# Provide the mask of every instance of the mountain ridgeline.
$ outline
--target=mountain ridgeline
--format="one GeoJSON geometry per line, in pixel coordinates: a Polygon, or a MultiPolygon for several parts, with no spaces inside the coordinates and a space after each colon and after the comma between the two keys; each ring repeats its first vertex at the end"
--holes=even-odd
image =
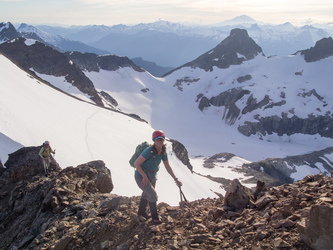
{"type": "MultiPolygon", "coordinates": [[[[262,141],[267,135],[289,136],[297,134],[320,136],[333,139],[333,106],[331,93],[325,93],[328,85],[332,83],[320,78],[312,80],[314,76],[323,77],[327,71],[317,74],[316,62],[323,63],[319,68],[325,70],[327,66],[325,62],[333,57],[333,38],[324,38],[316,43],[314,47],[296,52],[292,57],[281,58],[277,57],[265,57],[264,52],[261,48],[248,34],[245,29],[232,29],[228,37],[216,46],[197,58],[171,71],[163,77],[167,83],[171,83],[175,92],[184,92],[192,86],[199,86],[195,101],[190,99],[203,114],[208,113],[214,110],[214,114],[227,124],[236,128],[244,136],[258,136],[262,141]],[[236,75],[231,75],[231,68],[235,69],[236,75]],[[293,66],[282,68],[289,64],[293,66]]],[[[92,102],[101,107],[106,107],[120,112],[119,101],[112,96],[112,92],[96,89],[93,81],[87,76],[89,72],[111,71],[116,73],[120,69],[129,69],[136,72],[141,83],[152,80],[151,76],[143,75],[145,70],[137,66],[128,58],[115,55],[101,55],[71,51],[63,53],[41,42],[22,37],[13,26],[8,24],[3,26],[0,32],[0,38],[8,41],[0,44],[0,52],[26,71],[34,75],[38,75],[43,82],[42,75],[60,76],[64,77],[69,86],[75,86],[80,92],[89,96],[92,102]]],[[[291,174],[302,164],[315,168],[320,158],[325,158],[324,171],[328,174],[332,169],[332,162],[325,154],[332,154],[331,147],[327,151],[301,158],[284,160],[268,160],[264,162],[251,164],[246,167],[246,172],[250,168],[257,174],[261,171],[278,180],[269,182],[273,185],[292,182],[291,174]],[[316,160],[311,161],[311,157],[316,160]]],[[[139,94],[149,99],[149,88],[143,88],[139,94]]],[[[181,159],[192,171],[192,167],[187,157],[181,159]]],[[[133,114],[130,116],[140,119],[139,115],[133,114]]]]}

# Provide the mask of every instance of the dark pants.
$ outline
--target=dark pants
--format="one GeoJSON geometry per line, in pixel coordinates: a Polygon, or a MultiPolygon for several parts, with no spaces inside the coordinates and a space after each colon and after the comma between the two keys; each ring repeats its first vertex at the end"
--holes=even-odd
{"type": "Polygon", "coordinates": [[[135,175],[135,179],[139,188],[143,191],[141,197],[138,214],[139,215],[145,216],[146,214],[146,208],[149,201],[149,205],[151,214],[153,220],[159,220],[156,203],[158,199],[158,197],[155,188],[156,182],[156,178],[152,178],[144,188],[141,183],[143,179],[144,178],[140,175],[135,175]]]}
{"type": "Polygon", "coordinates": [[[143,179],[144,178],[140,175],[136,175],[135,173],[135,179],[137,184],[142,191],[143,191],[141,197],[149,202],[157,202],[158,198],[155,188],[156,182],[156,178],[154,178],[148,182],[148,183],[144,188],[141,183],[143,179]]]}

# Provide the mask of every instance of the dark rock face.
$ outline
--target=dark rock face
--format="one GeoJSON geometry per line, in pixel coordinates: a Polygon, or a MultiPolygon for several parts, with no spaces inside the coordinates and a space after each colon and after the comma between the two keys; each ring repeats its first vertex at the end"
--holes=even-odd
{"type": "Polygon", "coordinates": [[[26,38],[20,38],[12,42],[7,42],[0,45],[0,51],[6,56],[14,61],[14,62],[27,71],[32,68],[39,73],[57,76],[64,76],[68,83],[78,88],[82,92],[88,94],[95,103],[100,106],[103,106],[101,99],[96,90],[93,84],[76,65],[71,63],[69,59],[62,53],[42,43],[36,41],[33,45],[26,45],[26,38]]]}
{"type": "MultiPolygon", "coordinates": [[[[293,183],[294,179],[290,176],[295,172],[300,171],[305,166],[316,169],[321,172],[324,171],[323,174],[328,175],[333,169],[333,163],[331,159],[327,155],[333,154],[333,147],[330,147],[323,150],[319,151],[312,152],[307,154],[295,156],[290,156],[283,158],[268,158],[268,159],[243,165],[242,168],[246,173],[245,169],[250,169],[254,170],[258,172],[258,174],[252,173],[250,174],[254,176],[259,175],[259,173],[263,173],[267,174],[277,181],[271,184],[267,186],[271,187],[274,185],[281,185],[285,183],[293,183]],[[318,169],[318,164],[322,165],[322,169],[318,169]]],[[[269,182],[267,180],[267,185],[269,182]]]]}
{"type": "Polygon", "coordinates": [[[231,65],[240,65],[243,61],[250,60],[257,56],[260,53],[262,53],[262,49],[255,43],[253,39],[249,37],[247,31],[243,29],[232,29],[229,36],[213,49],[207,52],[191,62],[190,62],[183,66],[189,66],[193,68],[198,67],[210,72],[213,68],[215,66],[219,68],[227,68],[231,65]]]}
{"type": "Polygon", "coordinates": [[[175,153],[177,157],[183,164],[187,166],[189,170],[193,173],[193,167],[190,162],[188,155],[188,152],[184,145],[179,142],[175,140],[170,140],[172,143],[172,149],[175,153]]]}
{"type": "MultiPolygon", "coordinates": [[[[5,164],[6,168],[0,176],[0,249],[9,249],[13,247],[19,249],[42,249],[38,245],[42,242],[47,243],[42,238],[50,236],[51,224],[56,227],[54,233],[68,229],[68,223],[66,220],[62,221],[57,221],[57,217],[65,219],[64,215],[69,216],[84,211],[84,207],[80,203],[84,201],[85,197],[101,195],[103,193],[110,193],[113,188],[110,171],[102,161],[96,161],[81,165],[75,168],[71,167],[62,170],[57,163],[53,159],[50,167],[51,169],[49,177],[44,177],[44,172],[42,163],[38,154],[40,147],[23,148],[9,155],[8,161],[5,164]]],[[[56,249],[65,249],[70,242],[65,235],[57,244],[56,249]]]]}
{"type": "Polygon", "coordinates": [[[240,110],[236,105],[235,103],[245,95],[250,93],[250,91],[248,90],[244,90],[241,88],[234,88],[227,91],[221,93],[217,96],[207,99],[206,97],[202,97],[199,104],[199,108],[202,112],[204,110],[203,109],[212,105],[213,106],[219,107],[223,106],[226,108],[224,114],[223,113],[223,118],[227,123],[232,124],[233,124],[240,114],[240,110]]]}
{"type": "Polygon", "coordinates": [[[298,229],[300,232],[300,236],[302,240],[303,240],[310,246],[314,249],[331,249],[333,240],[333,206],[325,201],[323,198],[322,200],[310,208],[309,217],[304,219],[298,225],[298,229]]]}
{"type": "Polygon", "coordinates": [[[253,197],[249,189],[248,189],[242,185],[241,184],[238,179],[234,179],[230,184],[227,189],[225,197],[225,204],[226,206],[234,208],[238,210],[243,209],[249,206],[251,200],[253,200],[253,197]]]}
{"type": "Polygon", "coordinates": [[[2,22],[0,24],[0,41],[5,41],[14,39],[20,37],[20,34],[10,22],[6,23],[2,22]]]}
{"type": "Polygon", "coordinates": [[[258,132],[262,133],[264,135],[269,134],[276,133],[280,136],[285,135],[283,134],[290,135],[297,133],[308,134],[312,135],[319,134],[324,137],[333,138],[333,119],[330,115],[322,116],[310,116],[307,118],[300,118],[295,115],[289,119],[286,114],[281,117],[277,116],[261,117],[258,122],[246,122],[246,124],[238,127],[239,132],[247,136],[255,134],[258,132]]]}
{"type": "Polygon", "coordinates": [[[303,56],[304,54],[304,58],[306,62],[314,62],[328,57],[333,56],[333,41],[332,37],[328,37],[330,38],[324,38],[316,42],[315,46],[310,48],[310,49],[300,51],[303,56]]]}
{"type": "MultiPolygon", "coordinates": [[[[13,182],[17,182],[22,180],[29,181],[38,175],[44,174],[44,169],[42,161],[39,155],[38,155],[40,150],[42,146],[37,147],[26,147],[22,148],[11,154],[9,154],[9,158],[5,164],[6,169],[1,178],[5,178],[13,182]]],[[[50,169],[51,172],[60,172],[61,168],[53,158],[51,158],[50,169]]]]}
{"type": "Polygon", "coordinates": [[[108,54],[110,55],[105,55],[99,56],[95,54],[89,53],[72,52],[68,52],[64,54],[77,65],[78,65],[81,70],[94,71],[99,72],[100,69],[111,71],[114,71],[120,68],[126,67],[130,67],[139,72],[143,72],[145,71],[141,68],[135,65],[131,60],[126,57],[121,57],[114,55],[108,54]]]}

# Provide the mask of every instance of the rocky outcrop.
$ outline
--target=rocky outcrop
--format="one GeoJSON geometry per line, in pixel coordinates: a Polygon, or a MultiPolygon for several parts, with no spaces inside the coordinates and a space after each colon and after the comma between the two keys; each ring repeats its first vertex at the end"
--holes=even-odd
{"type": "Polygon", "coordinates": [[[0,42],[14,39],[20,37],[20,34],[10,22],[4,23],[5,22],[1,22],[0,25],[0,42]]]}
{"type": "Polygon", "coordinates": [[[247,136],[253,135],[259,132],[263,135],[275,133],[280,136],[285,135],[283,134],[290,135],[297,133],[308,134],[313,135],[318,134],[325,137],[333,138],[333,117],[329,115],[321,116],[315,116],[311,115],[307,118],[300,118],[295,115],[293,117],[289,118],[287,114],[283,114],[282,117],[276,116],[260,117],[258,122],[245,122],[245,124],[238,127],[238,131],[243,134],[247,136]]]}
{"type": "Polygon", "coordinates": [[[177,141],[172,139],[169,139],[170,142],[172,142],[172,149],[175,153],[178,159],[185,165],[186,165],[189,170],[193,173],[193,167],[190,162],[188,155],[188,152],[184,145],[177,141]]]}
{"type": "Polygon", "coordinates": [[[102,101],[90,79],[85,76],[83,72],[62,53],[40,42],[36,41],[34,44],[28,45],[25,38],[19,38],[14,41],[7,42],[0,45],[0,52],[12,60],[18,65],[29,72],[32,67],[37,73],[58,76],[64,76],[67,82],[78,88],[82,92],[90,96],[91,100],[100,106],[104,106],[102,101]]]}
{"type": "Polygon", "coordinates": [[[245,95],[250,93],[250,91],[248,90],[243,90],[243,89],[239,87],[240,88],[234,88],[221,93],[217,96],[215,96],[209,99],[207,97],[203,96],[200,101],[199,105],[199,109],[202,111],[206,108],[212,105],[213,106],[220,107],[224,106],[225,110],[222,119],[224,119],[227,123],[232,124],[233,124],[240,114],[240,110],[235,103],[245,95]]]}
{"type": "Polygon", "coordinates": [[[139,72],[144,72],[144,70],[136,65],[129,59],[126,57],[122,57],[115,55],[107,54],[109,55],[98,55],[90,53],[72,52],[68,52],[64,54],[77,65],[81,70],[86,71],[94,71],[99,72],[100,69],[111,71],[114,71],[120,68],[130,67],[139,72]]]}
{"type": "MultiPolygon", "coordinates": [[[[46,240],[51,234],[56,233],[64,234],[69,224],[66,217],[69,218],[78,212],[84,213],[84,208],[89,202],[84,205],[81,204],[90,198],[84,197],[94,197],[105,193],[109,194],[113,188],[110,171],[102,161],[96,161],[81,165],[75,168],[71,167],[62,170],[53,159],[50,168],[50,173],[48,177],[44,176],[43,166],[38,154],[40,147],[23,148],[9,155],[8,161],[5,164],[6,168],[0,177],[0,249],[41,249],[40,244],[43,245],[49,240],[46,240]]],[[[66,236],[61,236],[56,249],[65,249],[68,242],[66,236]]]]}
{"type": "Polygon", "coordinates": [[[333,56],[333,41],[332,37],[327,37],[329,38],[324,38],[316,42],[315,46],[310,48],[310,49],[300,51],[301,54],[304,55],[304,58],[306,62],[314,62],[328,57],[333,56]]]}
{"type": "Polygon", "coordinates": [[[323,197],[320,201],[311,207],[310,209],[308,218],[304,218],[301,222],[298,223],[298,231],[299,229],[301,239],[314,249],[323,250],[332,248],[333,236],[333,207],[330,199],[323,197]]]}
{"type": "Polygon", "coordinates": [[[246,30],[242,29],[234,29],[230,31],[230,35],[214,48],[210,50],[196,59],[182,66],[183,67],[190,66],[188,67],[197,68],[195,67],[201,68],[207,71],[213,70],[213,67],[223,68],[227,68],[231,65],[239,65],[245,61],[250,60],[262,53],[262,49],[256,44],[252,38],[250,38],[246,30]]]}
{"type": "Polygon", "coordinates": [[[265,181],[268,187],[270,187],[287,183],[292,183],[295,181],[291,174],[298,172],[298,171],[302,172],[302,168],[306,167],[315,169],[313,170],[329,176],[329,172],[333,171],[333,163],[330,155],[333,154],[333,147],[330,147],[323,150],[317,151],[312,152],[307,154],[294,156],[290,156],[283,158],[269,158],[258,162],[254,162],[246,164],[243,164],[242,168],[237,170],[248,174],[252,176],[260,176],[261,180],[265,181]],[[270,180],[264,176],[269,175],[272,179],[270,180]],[[321,166],[320,168],[317,166],[321,166]]]}
{"type": "Polygon", "coordinates": [[[254,199],[252,194],[251,194],[250,190],[242,185],[241,184],[238,179],[234,179],[227,188],[225,197],[224,201],[226,206],[231,207],[237,210],[247,208],[252,200],[254,199]]]}
{"type": "MultiPolygon", "coordinates": [[[[39,155],[39,152],[42,146],[36,147],[24,147],[9,155],[7,162],[4,164],[6,168],[4,172],[1,177],[4,180],[13,182],[24,181],[31,181],[34,177],[44,173],[44,167],[41,159],[39,155]]],[[[50,172],[60,172],[61,168],[60,167],[55,160],[51,156],[51,162],[49,168],[50,172]]]]}
{"type": "MultiPolygon", "coordinates": [[[[182,207],[172,207],[164,203],[157,204],[162,224],[155,225],[149,220],[137,216],[139,197],[123,197],[111,194],[111,176],[101,160],[81,165],[51,172],[49,178],[40,173],[29,180],[25,179],[13,181],[7,179],[6,170],[0,177],[0,249],[7,249],[166,249],[295,249],[311,249],[305,242],[318,248],[332,241],[331,223],[333,200],[332,178],[323,175],[309,176],[298,182],[268,189],[262,187],[256,194],[257,198],[243,208],[237,208],[237,199],[234,195],[235,206],[226,206],[226,202],[223,198],[215,199],[204,199],[183,203],[182,207]],[[304,223],[303,218],[309,221],[304,223]]],[[[18,168],[19,163],[29,158],[22,153],[9,156],[11,168],[18,168]]],[[[241,190],[249,194],[247,189],[234,180],[234,191],[241,190]]],[[[24,149],[32,153],[32,149],[24,149]]]]}

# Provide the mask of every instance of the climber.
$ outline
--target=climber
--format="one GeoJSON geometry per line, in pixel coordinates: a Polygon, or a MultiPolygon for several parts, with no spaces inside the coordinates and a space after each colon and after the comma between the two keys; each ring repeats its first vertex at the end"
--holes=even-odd
{"type": "Polygon", "coordinates": [[[156,174],[159,169],[159,165],[162,160],[167,171],[175,181],[179,188],[182,184],[175,175],[170,165],[168,160],[168,156],[166,150],[166,145],[164,144],[165,136],[162,130],[157,130],[153,132],[152,137],[154,144],[144,150],[134,163],[136,169],[135,174],[135,179],[139,188],[143,191],[141,197],[139,207],[138,214],[146,218],[150,218],[149,217],[146,212],[146,208],[149,202],[149,205],[152,219],[154,224],[160,224],[161,222],[159,218],[156,205],[158,198],[157,194],[155,190],[156,180],[156,174]]]}
{"type": "Polygon", "coordinates": [[[51,146],[50,148],[50,144],[49,141],[45,141],[43,144],[43,145],[39,152],[39,155],[42,159],[44,167],[45,172],[45,176],[48,176],[48,172],[49,166],[51,162],[51,153],[54,154],[55,154],[55,150],[52,150],[51,146]]]}

